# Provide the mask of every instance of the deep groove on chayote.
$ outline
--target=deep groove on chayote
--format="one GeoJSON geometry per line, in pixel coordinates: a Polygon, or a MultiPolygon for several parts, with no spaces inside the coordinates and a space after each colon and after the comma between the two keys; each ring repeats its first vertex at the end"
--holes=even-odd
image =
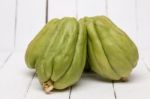
{"type": "MultiPolygon", "coordinates": [[[[104,47],[100,37],[97,35],[98,39],[100,42],[102,46],[102,50],[103,50],[105,57],[107,57],[107,60],[110,67],[119,78],[119,75],[115,69],[113,67],[111,63],[108,58],[108,56],[104,48],[103,47],[104,47]]],[[[96,28],[95,25],[94,26],[96,33],[98,33],[96,28]]]]}

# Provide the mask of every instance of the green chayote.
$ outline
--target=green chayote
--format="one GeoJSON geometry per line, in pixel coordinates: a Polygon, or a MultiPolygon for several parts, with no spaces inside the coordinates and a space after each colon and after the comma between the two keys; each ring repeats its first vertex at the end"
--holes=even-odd
{"type": "Polygon", "coordinates": [[[98,16],[94,17],[85,17],[86,23],[87,32],[88,36],[88,60],[90,64],[92,70],[98,74],[102,77],[111,80],[119,80],[127,78],[130,73],[131,73],[132,69],[136,66],[138,59],[138,52],[137,48],[133,42],[127,35],[127,34],[115,25],[111,20],[104,16],[98,16]]]}
{"type": "Polygon", "coordinates": [[[82,18],[78,21],[72,17],[65,17],[61,19],[54,18],[46,24],[43,28],[29,44],[25,56],[25,60],[28,67],[36,70],[37,77],[42,85],[44,90],[48,93],[53,89],[64,89],[76,83],[80,78],[84,69],[86,71],[90,71],[92,70],[102,77],[109,80],[123,80],[127,78],[133,69],[137,64],[139,56],[137,48],[133,41],[127,36],[127,34],[118,27],[108,18],[104,16],[96,16],[94,17],[88,17],[82,18]]]}
{"type": "Polygon", "coordinates": [[[80,19],[78,22],[75,18],[69,17],[64,17],[66,18],[58,19],[53,19],[49,22],[46,25],[34,39],[32,40],[27,49],[25,57],[26,63],[29,68],[35,68],[36,70],[37,75],[45,91],[48,92],[54,88],[55,89],[64,89],[74,84],[79,80],[84,69],[86,58],[86,51],[87,41],[86,28],[84,23],[84,19],[80,19]]]}

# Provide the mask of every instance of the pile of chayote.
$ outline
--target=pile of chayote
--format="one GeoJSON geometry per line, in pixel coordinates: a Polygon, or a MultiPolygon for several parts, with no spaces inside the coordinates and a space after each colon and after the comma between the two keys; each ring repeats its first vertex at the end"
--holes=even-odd
{"type": "Polygon", "coordinates": [[[37,76],[43,88],[47,93],[54,89],[64,89],[76,83],[80,78],[83,72],[86,67],[85,63],[89,63],[90,69],[102,77],[108,80],[123,80],[127,79],[133,68],[137,65],[138,57],[138,52],[137,48],[131,39],[127,35],[127,34],[115,25],[111,20],[104,16],[97,16],[93,17],[84,17],[78,21],[72,17],[65,17],[61,19],[56,18],[49,21],[34,39],[29,44],[26,52],[25,59],[26,63],[29,68],[35,68],[37,76]]]}

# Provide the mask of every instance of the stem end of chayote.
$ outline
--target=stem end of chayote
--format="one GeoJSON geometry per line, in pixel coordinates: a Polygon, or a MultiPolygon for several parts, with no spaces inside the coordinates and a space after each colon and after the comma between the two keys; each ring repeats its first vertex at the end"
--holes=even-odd
{"type": "Polygon", "coordinates": [[[51,81],[46,81],[48,82],[45,82],[42,84],[43,88],[44,91],[48,94],[52,91],[54,87],[51,81]]]}

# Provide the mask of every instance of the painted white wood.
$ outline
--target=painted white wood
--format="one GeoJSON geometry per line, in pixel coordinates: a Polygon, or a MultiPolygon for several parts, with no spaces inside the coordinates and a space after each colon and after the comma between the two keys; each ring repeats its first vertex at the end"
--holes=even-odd
{"type": "Polygon", "coordinates": [[[0,0],[0,14],[1,12],[0,17],[0,51],[4,51],[8,50],[6,51],[11,51],[13,49],[14,45],[14,37],[15,21],[15,9],[16,1],[14,0],[0,0]]]}
{"type": "Polygon", "coordinates": [[[149,41],[150,43],[150,37],[149,39],[150,35],[149,31],[150,27],[150,0],[137,0],[137,13],[138,25],[138,29],[139,39],[141,44],[142,50],[143,51],[147,50],[148,53],[150,53],[149,51],[150,49],[150,45],[149,41]]]}
{"type": "Polygon", "coordinates": [[[115,88],[117,99],[141,99],[145,98],[143,99],[149,99],[150,97],[150,93],[149,95],[150,89],[150,72],[148,72],[148,71],[145,67],[142,61],[140,59],[138,66],[134,69],[132,74],[130,75],[129,80],[128,82],[115,83],[115,88]]]}
{"type": "Polygon", "coordinates": [[[74,86],[73,87],[71,93],[71,99],[101,99],[99,98],[106,99],[115,99],[113,89],[112,83],[111,82],[107,82],[100,79],[100,77],[94,74],[84,74],[79,82],[74,86]]]}
{"type": "Polygon", "coordinates": [[[16,4],[16,0],[0,0],[0,14],[1,12],[0,19],[0,63],[1,61],[0,68],[1,68],[4,62],[7,58],[9,54],[13,49],[14,47],[14,41],[15,25],[15,16],[16,4]]]}
{"type": "Polygon", "coordinates": [[[150,73],[150,52],[142,52],[143,56],[142,54],[142,59],[144,63],[149,71],[150,73]]]}
{"type": "MultiPolygon", "coordinates": [[[[150,48],[148,48],[142,47],[142,50],[141,55],[142,53],[141,57],[145,65],[149,71],[150,73],[150,48]]],[[[146,46],[148,46],[147,44],[146,46]]]]}
{"type": "Polygon", "coordinates": [[[149,38],[150,36],[149,30],[150,26],[150,1],[148,0],[143,0],[145,1],[141,0],[137,0],[137,12],[138,28],[138,32],[139,36],[140,46],[142,49],[141,54],[142,52],[142,58],[145,64],[149,69],[150,71],[150,42],[149,44],[150,40],[149,38]]]}
{"type": "Polygon", "coordinates": [[[48,13],[49,19],[56,18],[62,18],[67,16],[70,17],[68,16],[72,17],[76,17],[76,0],[49,0],[49,8],[48,6],[49,10],[48,13]]]}
{"type": "Polygon", "coordinates": [[[23,99],[25,96],[29,85],[31,80],[32,80],[32,77],[34,73],[34,71],[27,69],[27,68],[24,61],[24,53],[17,53],[17,52],[13,54],[5,65],[1,70],[0,68],[0,80],[1,78],[0,85],[0,99],[23,99]]]}
{"type": "Polygon", "coordinates": [[[138,45],[138,41],[136,27],[136,17],[135,17],[136,15],[135,10],[136,12],[135,0],[107,0],[108,2],[107,1],[108,5],[108,17],[110,17],[115,24],[127,33],[132,40],[137,44],[135,45],[138,45]]]}
{"type": "Polygon", "coordinates": [[[2,63],[4,62],[0,61],[0,67],[4,64],[2,63]]]}
{"type": "MultiPolygon", "coordinates": [[[[4,63],[8,57],[12,52],[8,51],[0,51],[0,62],[4,63]]],[[[1,64],[0,67],[1,69],[1,64]]]]}
{"type": "Polygon", "coordinates": [[[106,15],[106,4],[105,0],[77,0],[77,14],[78,18],[81,18],[87,16],[93,16],[102,15],[106,15]]]}
{"type": "Polygon", "coordinates": [[[56,90],[51,92],[50,94],[47,94],[43,91],[41,86],[37,78],[38,77],[34,77],[33,81],[32,82],[31,86],[28,92],[28,94],[27,94],[25,99],[69,99],[69,95],[70,89],[68,89],[60,91],[56,91],[56,90]]]}
{"type": "Polygon", "coordinates": [[[29,43],[33,38],[41,29],[44,26],[45,22],[45,16],[46,0],[18,0],[18,8],[17,21],[17,25],[16,42],[16,50],[24,50],[28,47],[27,46],[29,43]]]}
{"type": "Polygon", "coordinates": [[[0,79],[2,80],[0,83],[0,90],[1,96],[0,94],[0,99],[21,99],[25,98],[26,95],[32,81],[33,76],[34,72],[26,68],[26,66],[24,62],[24,51],[26,48],[28,44],[41,28],[45,23],[45,9],[46,1],[44,0],[38,0],[38,2],[35,0],[18,0],[18,4],[17,9],[18,10],[17,17],[17,31],[16,36],[17,34],[16,45],[16,50],[18,51],[22,51],[22,53],[14,53],[14,54],[5,65],[0,71],[0,79]]]}

